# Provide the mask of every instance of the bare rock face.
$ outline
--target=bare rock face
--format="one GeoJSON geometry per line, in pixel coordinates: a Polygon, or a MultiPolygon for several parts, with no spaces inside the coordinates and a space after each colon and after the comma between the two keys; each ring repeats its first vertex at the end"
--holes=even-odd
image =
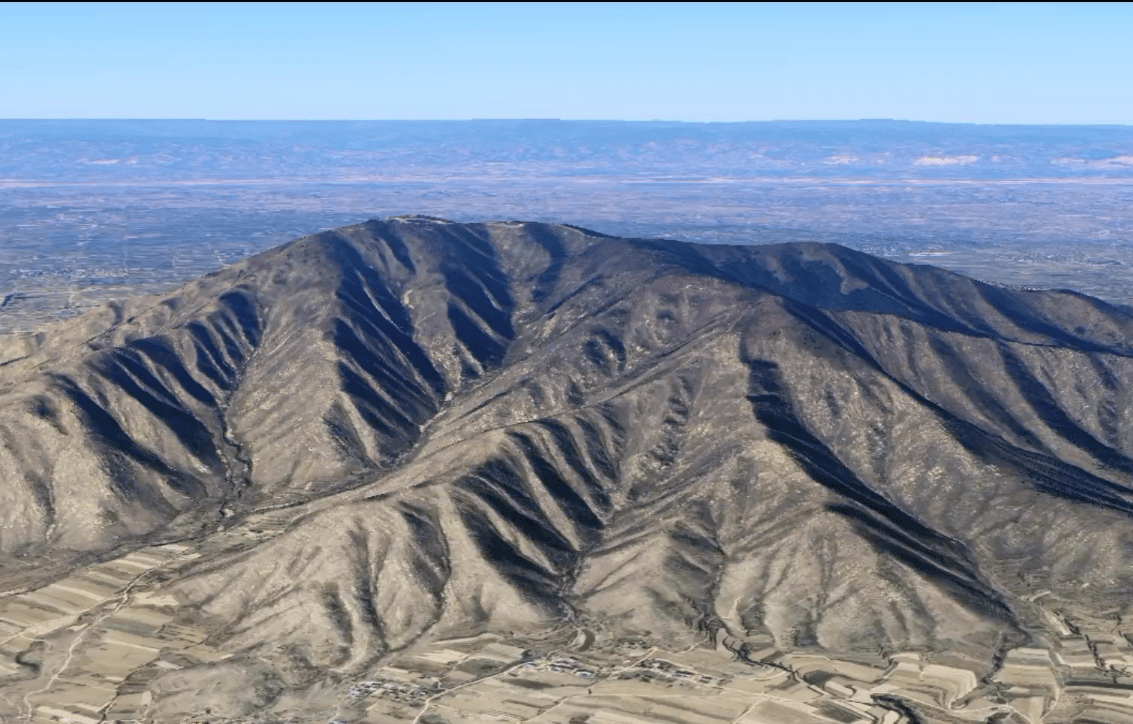
{"type": "Polygon", "coordinates": [[[299,651],[308,669],[356,670],[428,636],[584,621],[667,640],[715,634],[791,650],[949,649],[990,658],[1004,640],[1025,641],[1039,623],[1028,594],[1036,590],[1124,615],[1133,576],[1133,312],[1070,292],[1023,292],[988,286],[929,266],[901,266],[830,244],[724,247],[612,238],[574,227],[523,223],[460,224],[415,217],[372,222],[300,239],[191,283],[175,293],[93,312],[28,340],[0,366],[0,545],[5,575],[27,577],[35,560],[78,565],[134,546],[197,539],[275,509],[294,512],[278,533],[198,562],[161,583],[160,590],[213,625],[225,650],[299,651]]]}

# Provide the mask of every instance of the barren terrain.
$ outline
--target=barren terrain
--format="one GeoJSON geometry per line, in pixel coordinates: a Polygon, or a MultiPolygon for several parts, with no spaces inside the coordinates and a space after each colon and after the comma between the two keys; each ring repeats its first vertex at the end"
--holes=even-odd
{"type": "Polygon", "coordinates": [[[1133,432],[1126,414],[1133,388],[1133,314],[1077,292],[1008,290],[927,265],[902,265],[833,244],[715,245],[613,237],[572,226],[520,222],[468,223],[400,216],[303,237],[162,294],[97,309],[31,336],[7,336],[0,382],[0,713],[6,721],[390,721],[675,722],[1120,721],[1133,718],[1129,617],[1133,432]]]}

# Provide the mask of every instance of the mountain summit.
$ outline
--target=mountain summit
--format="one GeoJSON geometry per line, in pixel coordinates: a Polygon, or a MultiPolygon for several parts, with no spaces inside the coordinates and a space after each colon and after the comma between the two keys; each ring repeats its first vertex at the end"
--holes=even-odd
{"type": "Polygon", "coordinates": [[[1133,578],[1133,311],[1070,292],[1017,291],[985,284],[932,267],[895,264],[832,244],[721,246],[611,237],[571,226],[518,222],[465,224],[403,216],[304,237],[192,282],[171,294],[108,307],[57,325],[34,339],[11,339],[0,369],[0,549],[5,589],[27,588],[144,546],[205,541],[245,525],[254,537],[187,557],[176,573],[145,581],[210,633],[210,645],[231,655],[293,651],[313,670],[357,671],[428,638],[568,625],[677,645],[710,635],[743,655],[759,647],[863,655],[912,649],[957,652],[990,665],[1006,649],[1042,639],[1058,606],[1085,614],[1129,616],[1133,578]]]}

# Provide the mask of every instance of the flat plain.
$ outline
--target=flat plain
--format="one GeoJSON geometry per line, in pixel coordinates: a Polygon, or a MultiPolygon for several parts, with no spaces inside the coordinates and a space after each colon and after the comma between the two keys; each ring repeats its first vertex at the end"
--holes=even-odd
{"type": "Polygon", "coordinates": [[[1133,131],[1126,127],[1009,127],[887,122],[694,124],[530,121],[320,123],[171,121],[0,121],[0,331],[32,331],[60,315],[70,316],[115,298],[168,291],[183,282],[301,235],[387,215],[422,214],[460,221],[517,219],[573,223],[617,236],[660,237],[711,243],[833,242],[896,261],[930,263],[986,281],[1041,288],[1070,288],[1118,303],[1130,303],[1128,274],[1133,262],[1133,131]]]}

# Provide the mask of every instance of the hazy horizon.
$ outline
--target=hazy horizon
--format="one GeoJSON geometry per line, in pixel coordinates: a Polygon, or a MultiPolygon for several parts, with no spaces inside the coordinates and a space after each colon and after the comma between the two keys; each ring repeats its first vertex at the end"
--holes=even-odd
{"type": "Polygon", "coordinates": [[[0,117],[0,123],[37,122],[155,122],[258,123],[312,123],[453,123],[510,122],[604,123],[696,125],[694,126],[762,124],[843,124],[870,123],[917,124],[947,126],[1037,127],[1103,127],[1126,128],[1133,127],[1133,122],[1006,122],[943,121],[902,118],[845,118],[841,119],[819,118],[780,118],[749,120],[692,120],[670,119],[574,118],[522,118],[518,117],[480,118],[272,118],[152,117],[40,117],[0,117]]]}

